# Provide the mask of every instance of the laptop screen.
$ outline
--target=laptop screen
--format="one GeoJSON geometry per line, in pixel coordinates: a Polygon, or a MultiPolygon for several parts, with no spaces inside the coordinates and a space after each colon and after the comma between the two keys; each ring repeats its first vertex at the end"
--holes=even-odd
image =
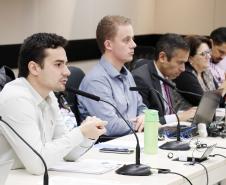
{"type": "Polygon", "coordinates": [[[208,124],[209,125],[213,120],[216,110],[219,105],[221,98],[222,89],[217,89],[219,90],[209,91],[205,92],[202,97],[193,120],[193,124],[204,123],[208,124]]]}

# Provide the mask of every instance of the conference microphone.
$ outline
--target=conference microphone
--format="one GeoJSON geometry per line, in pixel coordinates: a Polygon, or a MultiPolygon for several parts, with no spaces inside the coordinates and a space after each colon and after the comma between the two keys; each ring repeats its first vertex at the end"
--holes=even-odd
{"type": "Polygon", "coordinates": [[[124,175],[137,176],[146,176],[151,175],[151,171],[149,166],[144,165],[140,163],[140,147],[139,140],[137,135],[133,129],[130,124],[123,116],[117,108],[111,103],[105,100],[104,100],[97,96],[80,90],[75,89],[71,87],[66,86],[66,91],[74,93],[85,97],[96,101],[100,101],[110,105],[111,106],[115,109],[118,114],[123,120],[127,125],[129,128],[133,133],[136,139],[136,144],[137,142],[136,149],[135,159],[136,163],[134,164],[124,165],[120,168],[116,170],[116,173],[124,175]]]}
{"type": "Polygon", "coordinates": [[[164,143],[164,144],[159,147],[160,149],[171,150],[179,150],[183,151],[191,149],[190,148],[189,144],[181,141],[180,134],[181,133],[180,122],[179,118],[175,110],[174,109],[162,95],[160,92],[153,88],[141,87],[130,87],[130,90],[133,91],[149,90],[153,91],[159,95],[164,102],[166,102],[166,103],[175,115],[177,119],[177,135],[177,139],[176,141],[172,141],[164,143]]]}
{"type": "Polygon", "coordinates": [[[73,87],[66,86],[66,91],[74,93],[85,97],[96,101],[100,101],[101,100],[100,97],[97,96],[83,91],[77,89],[71,88],[73,87]]]}
{"type": "Polygon", "coordinates": [[[176,84],[162,77],[155,73],[152,73],[153,76],[161,81],[173,89],[176,89],[176,84]]]}
{"type": "Polygon", "coordinates": [[[178,92],[182,94],[187,94],[196,96],[201,97],[203,96],[200,94],[195,93],[188,91],[184,91],[177,88],[175,83],[173,83],[173,82],[166,79],[162,77],[155,73],[152,73],[153,76],[164,83],[165,84],[172,88],[172,89],[177,91],[178,92]]]}
{"type": "Polygon", "coordinates": [[[44,166],[45,171],[44,172],[43,181],[43,185],[47,185],[49,184],[49,180],[48,171],[46,163],[43,158],[31,145],[26,142],[28,141],[24,141],[26,140],[16,132],[14,128],[9,125],[11,124],[9,124],[5,121],[3,120],[1,116],[0,117],[0,121],[6,124],[8,127],[9,128],[15,133],[18,137],[19,138],[35,153],[41,160],[44,166]]]}

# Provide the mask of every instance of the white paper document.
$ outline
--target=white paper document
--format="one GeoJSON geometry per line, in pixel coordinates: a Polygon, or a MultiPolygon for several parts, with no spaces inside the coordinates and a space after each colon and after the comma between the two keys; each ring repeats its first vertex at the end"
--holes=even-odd
{"type": "Polygon", "coordinates": [[[74,162],[66,162],[64,161],[60,162],[49,169],[49,170],[53,171],[70,172],[80,173],[97,174],[102,174],[108,172],[121,166],[122,165],[115,161],[100,160],[92,159],[84,159],[74,162]]]}
{"type": "MultiPolygon", "coordinates": [[[[115,139],[105,142],[94,145],[95,148],[101,148],[105,147],[110,148],[122,148],[135,149],[137,144],[136,141],[136,140],[133,134],[129,135],[126,139],[122,139],[121,138],[120,143],[118,139],[115,139]]],[[[139,133],[137,133],[137,135],[139,139],[140,148],[143,149],[144,147],[144,138],[143,134],[139,133]]]]}

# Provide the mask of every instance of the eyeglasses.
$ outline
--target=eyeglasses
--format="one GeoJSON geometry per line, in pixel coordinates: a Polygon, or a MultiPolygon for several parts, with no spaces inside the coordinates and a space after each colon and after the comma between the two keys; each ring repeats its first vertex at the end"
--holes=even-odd
{"type": "Polygon", "coordinates": [[[212,52],[211,50],[207,50],[209,51],[205,51],[198,53],[196,54],[204,57],[209,56],[210,56],[212,52]]]}

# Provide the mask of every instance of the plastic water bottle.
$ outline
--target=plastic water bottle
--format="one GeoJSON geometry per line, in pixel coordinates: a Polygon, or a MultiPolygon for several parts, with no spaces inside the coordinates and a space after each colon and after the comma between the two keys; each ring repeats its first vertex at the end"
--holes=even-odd
{"type": "Polygon", "coordinates": [[[159,120],[158,111],[156,110],[148,109],[146,110],[145,111],[144,128],[144,153],[147,154],[157,154],[158,148],[158,130],[159,120]]]}
{"type": "Polygon", "coordinates": [[[199,123],[198,126],[198,132],[200,137],[207,137],[208,135],[207,128],[206,127],[206,123],[199,123]]]}

